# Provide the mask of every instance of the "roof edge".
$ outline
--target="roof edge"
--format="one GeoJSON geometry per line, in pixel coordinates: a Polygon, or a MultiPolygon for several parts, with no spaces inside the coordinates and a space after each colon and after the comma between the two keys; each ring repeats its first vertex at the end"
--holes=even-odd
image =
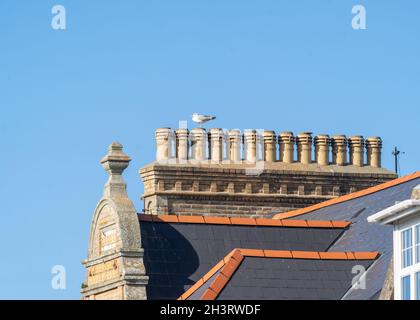
{"type": "Polygon", "coordinates": [[[329,200],[304,208],[295,210],[288,212],[276,214],[272,219],[286,219],[298,216],[309,213],[316,210],[336,204],[344,202],[375,193],[389,188],[418,178],[420,178],[420,170],[413,173],[375,186],[352,193],[329,200]]]}
{"type": "Polygon", "coordinates": [[[213,224],[232,225],[255,226],[284,227],[293,227],[316,228],[332,228],[345,229],[352,223],[348,221],[322,220],[280,220],[268,218],[250,218],[228,217],[202,216],[169,215],[161,215],[139,214],[138,213],[139,221],[161,223],[177,223],[200,224],[213,224]]]}

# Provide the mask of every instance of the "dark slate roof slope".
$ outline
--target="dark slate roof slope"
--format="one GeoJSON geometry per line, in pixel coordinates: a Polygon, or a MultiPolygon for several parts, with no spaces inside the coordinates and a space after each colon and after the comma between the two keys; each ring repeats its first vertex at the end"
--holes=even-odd
{"type": "Polygon", "coordinates": [[[340,219],[351,221],[352,225],[334,244],[328,251],[369,251],[376,250],[381,252],[381,257],[366,274],[366,289],[362,290],[350,290],[344,297],[344,299],[376,299],[383,285],[392,253],[392,227],[373,224],[367,222],[367,217],[395,204],[396,202],[405,200],[410,198],[412,189],[420,183],[420,173],[415,174],[386,183],[390,187],[384,188],[380,186],[372,188],[375,192],[365,192],[365,195],[352,198],[351,195],[344,196],[345,201],[341,201],[338,197],[331,205],[321,206],[317,209],[313,210],[309,207],[304,209],[302,214],[280,214],[275,217],[291,217],[294,219],[316,220],[321,219],[340,219]]]}
{"type": "Polygon", "coordinates": [[[176,299],[195,283],[231,251],[236,248],[275,250],[326,251],[343,232],[348,225],[346,222],[312,221],[308,224],[301,221],[289,221],[283,224],[269,219],[245,219],[225,218],[221,220],[213,220],[208,223],[196,219],[203,219],[202,217],[160,216],[153,218],[139,214],[140,222],[142,246],[144,250],[144,262],[149,281],[147,288],[148,299],[176,299]]]}
{"type": "Polygon", "coordinates": [[[322,299],[337,300],[342,298],[352,285],[352,280],[355,276],[352,272],[354,266],[368,268],[378,256],[378,252],[338,252],[334,253],[318,252],[265,250],[236,249],[220,262],[191,288],[180,297],[181,300],[191,300],[200,299],[209,300],[254,299],[322,299]]]}

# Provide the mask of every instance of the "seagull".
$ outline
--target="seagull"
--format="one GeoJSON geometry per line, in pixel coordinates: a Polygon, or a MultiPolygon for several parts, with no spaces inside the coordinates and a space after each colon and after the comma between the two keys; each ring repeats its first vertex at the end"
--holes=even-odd
{"type": "Polygon", "coordinates": [[[194,113],[192,116],[192,120],[200,125],[200,126],[206,122],[216,119],[216,117],[215,116],[207,115],[197,114],[199,113],[194,113]]]}

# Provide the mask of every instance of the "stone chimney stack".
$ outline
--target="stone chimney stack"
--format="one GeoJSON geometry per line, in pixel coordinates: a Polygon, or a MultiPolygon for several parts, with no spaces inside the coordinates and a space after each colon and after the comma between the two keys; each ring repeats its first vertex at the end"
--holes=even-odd
{"type": "Polygon", "coordinates": [[[170,145],[171,129],[169,128],[158,128],[155,133],[157,149],[156,158],[157,161],[165,161],[169,159],[170,155],[170,145]]]}
{"type": "Polygon", "coordinates": [[[194,128],[189,133],[186,128],[176,130],[176,159],[173,159],[175,144],[173,131],[167,127],[156,130],[157,152],[157,161],[141,169],[140,173],[144,183],[144,211],[149,214],[175,214],[198,215],[216,214],[224,216],[234,216],[265,215],[276,210],[292,210],[372,186],[396,178],[394,173],[380,167],[381,139],[375,137],[365,140],[361,135],[348,139],[343,135],[330,136],[326,134],[313,135],[309,132],[304,132],[296,136],[291,132],[282,132],[277,135],[276,131],[249,129],[243,131],[236,129],[231,130],[194,128]],[[277,156],[277,142],[279,146],[279,156],[277,156]],[[297,161],[294,153],[297,145],[297,161]],[[365,167],[365,152],[368,160],[365,167]],[[170,159],[171,161],[158,161],[163,159],[170,159]]]}
{"type": "Polygon", "coordinates": [[[280,152],[280,162],[291,163],[295,162],[294,161],[294,149],[295,137],[294,137],[292,132],[282,132],[278,137],[279,146],[280,152]]]}
{"type": "Polygon", "coordinates": [[[310,164],[312,161],[312,133],[310,132],[303,132],[298,135],[296,139],[297,149],[298,158],[298,162],[302,163],[303,164],[310,164]]]}
{"type": "Polygon", "coordinates": [[[347,161],[347,139],[345,135],[335,135],[331,138],[332,152],[332,162],[337,165],[342,166],[346,165],[347,161]]]}
{"type": "Polygon", "coordinates": [[[256,130],[252,129],[246,129],[244,133],[244,142],[245,160],[250,163],[254,163],[256,162],[257,152],[257,135],[256,130]]]}
{"type": "Polygon", "coordinates": [[[214,163],[220,163],[223,159],[223,144],[224,134],[222,129],[218,128],[214,128],[210,130],[209,137],[210,144],[211,150],[210,148],[211,161],[214,163]]]}
{"type": "Polygon", "coordinates": [[[364,140],[362,136],[354,136],[348,139],[350,154],[350,161],[352,165],[362,167],[364,164],[364,140]]]}
{"type": "Polygon", "coordinates": [[[241,131],[237,129],[233,129],[235,130],[231,130],[228,132],[230,148],[229,160],[234,163],[238,163],[241,162],[241,154],[242,138],[241,131]]]}
{"type": "Polygon", "coordinates": [[[321,135],[317,135],[314,140],[315,152],[315,161],[320,165],[329,165],[329,159],[330,139],[328,135],[322,134],[321,135]]]}
{"type": "Polygon", "coordinates": [[[188,160],[189,144],[188,137],[189,133],[188,129],[184,128],[180,128],[176,130],[176,156],[180,161],[184,161],[188,160]]]}
{"type": "Polygon", "coordinates": [[[276,135],[274,131],[264,131],[263,137],[264,141],[264,161],[269,162],[275,162],[276,160],[276,135]]]}
{"type": "Polygon", "coordinates": [[[207,136],[206,132],[204,128],[195,128],[191,130],[190,139],[191,137],[191,147],[192,151],[191,158],[196,161],[202,161],[206,160],[206,140],[207,136]]]}
{"type": "Polygon", "coordinates": [[[381,155],[382,141],[380,137],[371,137],[366,140],[367,161],[367,164],[373,167],[380,168],[381,166],[381,155]]]}

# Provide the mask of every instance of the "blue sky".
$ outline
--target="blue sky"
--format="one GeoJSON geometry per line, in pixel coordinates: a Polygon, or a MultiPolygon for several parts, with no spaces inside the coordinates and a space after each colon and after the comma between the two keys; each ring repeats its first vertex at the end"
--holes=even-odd
{"type": "Polygon", "coordinates": [[[405,152],[401,159],[402,174],[419,170],[420,147],[418,138],[420,95],[420,3],[416,1],[337,1],[317,0],[281,1],[277,0],[147,1],[99,1],[89,0],[31,1],[1,0],[0,5],[0,133],[2,137],[1,168],[2,229],[0,239],[3,246],[0,270],[0,298],[77,299],[84,274],[80,261],[86,257],[90,219],[107,177],[98,162],[112,141],[119,140],[133,160],[125,173],[130,195],[139,211],[143,208],[140,198],[143,189],[137,170],[154,159],[155,151],[153,136],[155,128],[165,126],[177,127],[178,120],[188,120],[194,111],[218,115],[215,125],[224,128],[261,128],[282,131],[379,135],[384,139],[384,166],[393,169],[392,148],[396,145],[405,152]],[[367,11],[367,31],[351,29],[352,5],[364,4],[367,11]],[[51,8],[56,4],[64,5],[67,12],[67,30],[51,29],[51,8]],[[51,286],[51,268],[55,265],[66,266],[67,290],[53,290],[51,286]]]}

